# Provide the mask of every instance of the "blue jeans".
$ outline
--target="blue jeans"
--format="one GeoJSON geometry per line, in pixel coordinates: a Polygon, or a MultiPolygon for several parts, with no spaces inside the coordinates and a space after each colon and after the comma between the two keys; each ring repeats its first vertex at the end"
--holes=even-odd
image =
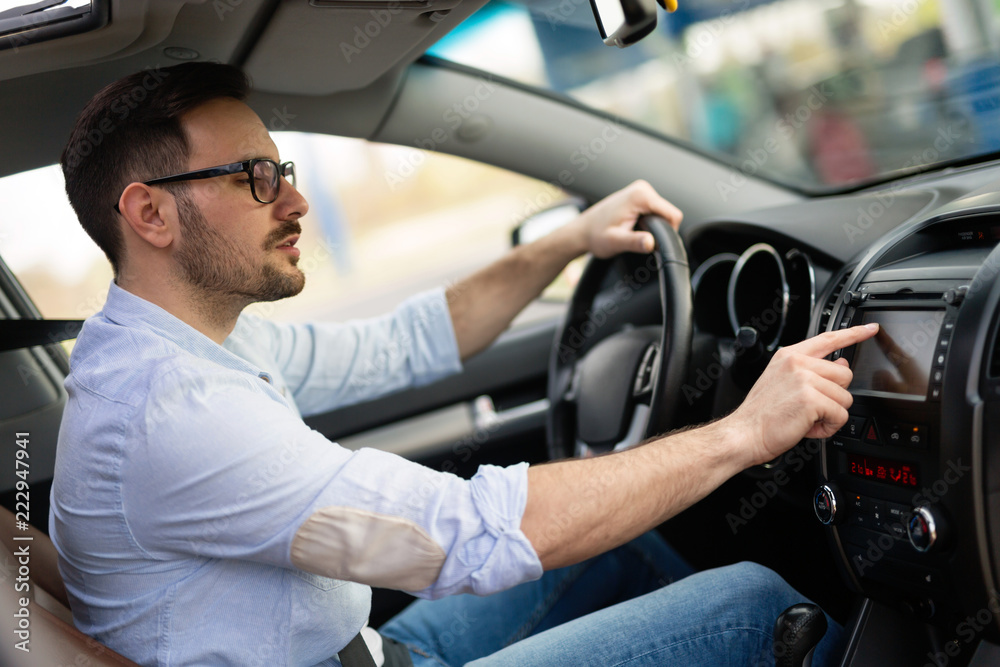
{"type": "MultiPolygon", "coordinates": [[[[652,531],[619,548],[579,564],[545,573],[542,578],[484,598],[465,594],[434,601],[417,601],[380,628],[379,632],[408,646],[415,667],[463,666],[486,667],[654,665],[756,666],[772,665],[772,627],[781,610],[806,600],[771,570],[749,562],[697,573],[656,533],[652,531]]],[[[828,617],[830,627],[812,662],[818,667],[834,663],[842,650],[844,631],[828,617]]]]}

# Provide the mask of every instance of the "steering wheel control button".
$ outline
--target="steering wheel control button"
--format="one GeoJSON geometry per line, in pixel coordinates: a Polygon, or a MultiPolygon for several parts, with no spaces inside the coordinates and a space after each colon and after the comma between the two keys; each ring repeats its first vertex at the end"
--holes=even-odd
{"type": "Polygon", "coordinates": [[[935,367],[939,367],[943,368],[945,364],[946,359],[946,355],[942,352],[938,352],[934,359],[934,363],[935,367]]]}
{"type": "Polygon", "coordinates": [[[863,431],[864,433],[863,441],[865,444],[876,445],[882,445],[882,441],[879,434],[874,418],[869,420],[863,431]]]}
{"type": "Polygon", "coordinates": [[[655,380],[655,372],[658,359],[658,349],[655,344],[651,344],[644,353],[637,373],[633,389],[633,395],[637,397],[645,394],[651,391],[655,380]]]}
{"type": "Polygon", "coordinates": [[[938,526],[932,511],[927,507],[918,507],[913,512],[907,524],[907,532],[910,543],[920,553],[928,552],[938,540],[938,526]]]}
{"type": "Polygon", "coordinates": [[[814,496],[814,510],[819,521],[825,525],[829,525],[839,522],[837,500],[837,496],[832,484],[826,484],[819,487],[814,496]]]}

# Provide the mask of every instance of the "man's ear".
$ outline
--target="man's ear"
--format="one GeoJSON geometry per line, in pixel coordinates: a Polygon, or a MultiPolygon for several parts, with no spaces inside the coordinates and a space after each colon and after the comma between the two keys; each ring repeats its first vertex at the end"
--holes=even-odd
{"type": "Polygon", "coordinates": [[[155,189],[142,183],[134,182],[127,186],[120,197],[119,204],[120,213],[134,233],[151,245],[157,248],[165,248],[173,242],[177,230],[178,220],[176,204],[174,198],[161,189],[155,189]]]}

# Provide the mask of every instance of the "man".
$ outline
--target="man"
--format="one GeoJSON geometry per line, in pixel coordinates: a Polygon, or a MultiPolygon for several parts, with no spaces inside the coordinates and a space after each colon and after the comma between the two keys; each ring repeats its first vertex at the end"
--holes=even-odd
{"type": "MultiPolygon", "coordinates": [[[[803,599],[769,570],[746,564],[695,575],[655,534],[644,534],[748,466],[773,459],[805,437],[829,436],[846,421],[851,371],[822,357],[873,334],[860,328],[820,336],[778,353],[742,406],[727,418],[616,455],[537,466],[485,467],[469,482],[375,450],[346,451],[305,426],[300,417],[439,378],[485,347],[577,255],[651,251],[652,237],[632,229],[637,216],[651,211],[678,225],[682,214],[644,183],[634,184],[596,204],[568,226],[512,253],[454,287],[413,297],[386,318],[353,325],[281,326],[240,314],[249,303],[293,296],[304,286],[295,246],[308,205],[295,189],[293,167],[281,161],[262,121],[243,102],[248,84],[240,70],[223,65],[189,64],[172,68],[144,102],[122,114],[119,103],[141,79],[141,73],[107,86],[82,111],[62,158],[67,190],[82,225],[110,258],[115,274],[104,310],[87,321],[74,350],[52,494],[51,528],[78,627],[142,664],[329,664],[367,622],[371,584],[405,590],[436,600],[417,602],[381,629],[364,633],[378,660],[394,665],[524,664],[753,664],[769,655],[773,620],[782,609],[803,599]],[[619,479],[596,498],[585,489],[608,479],[619,479]]],[[[820,648],[820,662],[837,649],[841,631],[835,626],[820,648]]]]}

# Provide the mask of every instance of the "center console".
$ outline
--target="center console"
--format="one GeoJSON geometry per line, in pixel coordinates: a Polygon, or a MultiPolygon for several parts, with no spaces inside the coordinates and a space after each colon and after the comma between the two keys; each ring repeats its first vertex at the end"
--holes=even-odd
{"type": "MultiPolygon", "coordinates": [[[[824,442],[821,479],[812,501],[817,519],[830,527],[829,538],[840,557],[846,580],[867,597],[902,608],[919,618],[953,630],[969,612],[1000,607],[994,597],[993,541],[1000,525],[1000,501],[992,501],[991,486],[1000,485],[989,450],[1000,447],[1000,441],[987,442],[993,396],[1000,395],[1000,347],[994,353],[1000,297],[1000,213],[987,209],[948,215],[899,231],[867,254],[828,296],[814,320],[827,330],[877,322],[881,327],[876,337],[839,352],[850,364],[854,374],[850,390],[854,399],[846,425],[824,442]]],[[[977,636],[995,640],[1000,633],[995,613],[977,636]]],[[[992,434],[1000,438],[1000,418],[992,434]]]]}

